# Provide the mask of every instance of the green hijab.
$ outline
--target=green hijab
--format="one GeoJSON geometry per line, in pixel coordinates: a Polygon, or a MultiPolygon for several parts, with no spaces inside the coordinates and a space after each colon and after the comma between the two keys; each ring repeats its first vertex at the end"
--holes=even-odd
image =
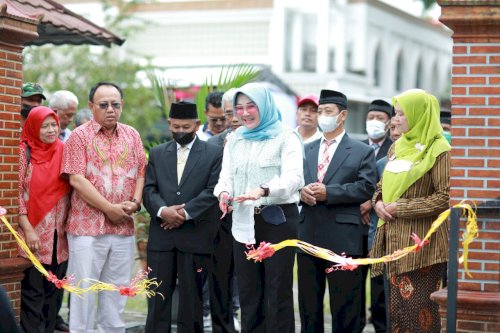
{"type": "MultiPolygon", "coordinates": [[[[438,101],[434,96],[419,89],[412,89],[392,98],[393,107],[398,103],[408,122],[409,130],[400,137],[395,143],[395,161],[400,160],[411,162],[411,166],[409,170],[397,173],[392,172],[385,169],[382,181],[382,198],[384,203],[391,203],[396,201],[406,192],[408,188],[432,168],[438,156],[444,152],[452,150],[447,140],[442,135],[443,131],[440,124],[440,110],[438,101]]],[[[383,224],[379,220],[379,226],[383,224]]]]}

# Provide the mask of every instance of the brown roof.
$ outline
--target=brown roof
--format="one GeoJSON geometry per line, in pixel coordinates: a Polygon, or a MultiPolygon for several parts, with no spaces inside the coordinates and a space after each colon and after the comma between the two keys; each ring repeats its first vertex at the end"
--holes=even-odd
{"type": "Polygon", "coordinates": [[[52,0],[0,0],[0,5],[4,4],[7,8],[7,14],[25,19],[37,20],[42,16],[38,29],[39,38],[28,43],[27,45],[41,45],[50,43],[58,45],[65,44],[71,44],[76,45],[85,44],[104,45],[109,47],[112,44],[122,45],[125,41],[111,32],[95,24],[81,16],[69,10],[62,5],[52,0]]]}

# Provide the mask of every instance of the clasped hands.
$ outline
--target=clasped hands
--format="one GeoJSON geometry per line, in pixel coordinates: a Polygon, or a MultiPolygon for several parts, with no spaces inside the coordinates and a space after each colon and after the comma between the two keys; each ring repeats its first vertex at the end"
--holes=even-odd
{"type": "Polygon", "coordinates": [[[307,185],[303,187],[300,193],[300,200],[310,206],[314,206],[319,202],[326,201],[327,197],[326,186],[322,183],[317,182],[313,183],[307,185]]]}
{"type": "Polygon", "coordinates": [[[185,221],[186,219],[185,211],[184,210],[185,204],[181,204],[179,205],[174,205],[165,207],[161,210],[160,215],[162,222],[160,225],[163,229],[168,230],[179,228],[185,221]]]}
{"type": "Polygon", "coordinates": [[[397,215],[397,213],[396,202],[388,203],[389,204],[384,203],[382,200],[378,200],[375,205],[374,209],[378,217],[382,220],[386,222],[390,222],[394,220],[397,215]]]}
{"type": "Polygon", "coordinates": [[[138,207],[138,203],[130,201],[125,201],[115,204],[111,204],[109,208],[104,212],[111,222],[115,224],[120,224],[128,222],[132,220],[132,214],[135,213],[138,207]]]}

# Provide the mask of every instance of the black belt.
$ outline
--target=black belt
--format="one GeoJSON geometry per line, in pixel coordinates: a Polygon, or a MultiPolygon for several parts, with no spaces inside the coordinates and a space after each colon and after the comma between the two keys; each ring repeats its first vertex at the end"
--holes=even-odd
{"type": "Polygon", "coordinates": [[[254,207],[254,214],[259,215],[257,214],[261,214],[262,209],[269,206],[278,206],[282,208],[283,209],[285,209],[292,206],[297,205],[294,203],[287,203],[289,204],[285,204],[269,205],[263,205],[258,207],[254,207]]]}

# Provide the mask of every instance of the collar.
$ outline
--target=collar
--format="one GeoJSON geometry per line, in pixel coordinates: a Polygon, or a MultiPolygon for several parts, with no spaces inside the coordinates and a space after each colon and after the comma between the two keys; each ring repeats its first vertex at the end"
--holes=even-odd
{"type": "Polygon", "coordinates": [[[343,138],[345,134],[345,130],[343,130],[339,135],[330,140],[327,140],[324,135],[323,133],[321,143],[322,145],[324,141],[328,141],[335,140],[337,144],[339,144],[343,138]]]}
{"type": "MultiPolygon", "coordinates": [[[[319,129],[319,127],[317,127],[315,132],[311,137],[316,135],[318,134],[322,134],[322,133],[319,129]]],[[[300,126],[297,126],[294,131],[299,134],[300,134],[299,131],[300,126]]]]}
{"type": "MultiPolygon", "coordinates": [[[[190,151],[196,139],[196,136],[192,141],[184,146],[185,147],[189,149],[190,151]]],[[[176,146],[177,150],[179,150],[181,146],[180,144],[176,142],[176,146]]]]}
{"type": "MultiPolygon", "coordinates": [[[[103,133],[107,133],[105,129],[98,123],[93,119],[91,119],[90,122],[91,122],[90,126],[91,126],[94,133],[96,134],[100,131],[102,130],[103,133]]],[[[118,136],[122,130],[123,129],[121,129],[123,125],[121,123],[117,123],[116,128],[113,134],[115,134],[118,136]]]]}
{"type": "MultiPolygon", "coordinates": [[[[384,143],[387,138],[387,136],[385,136],[382,141],[380,141],[377,143],[376,143],[379,147],[380,148],[384,143]]],[[[376,142],[373,142],[369,137],[368,140],[369,145],[371,145],[375,143],[376,142]]]]}

